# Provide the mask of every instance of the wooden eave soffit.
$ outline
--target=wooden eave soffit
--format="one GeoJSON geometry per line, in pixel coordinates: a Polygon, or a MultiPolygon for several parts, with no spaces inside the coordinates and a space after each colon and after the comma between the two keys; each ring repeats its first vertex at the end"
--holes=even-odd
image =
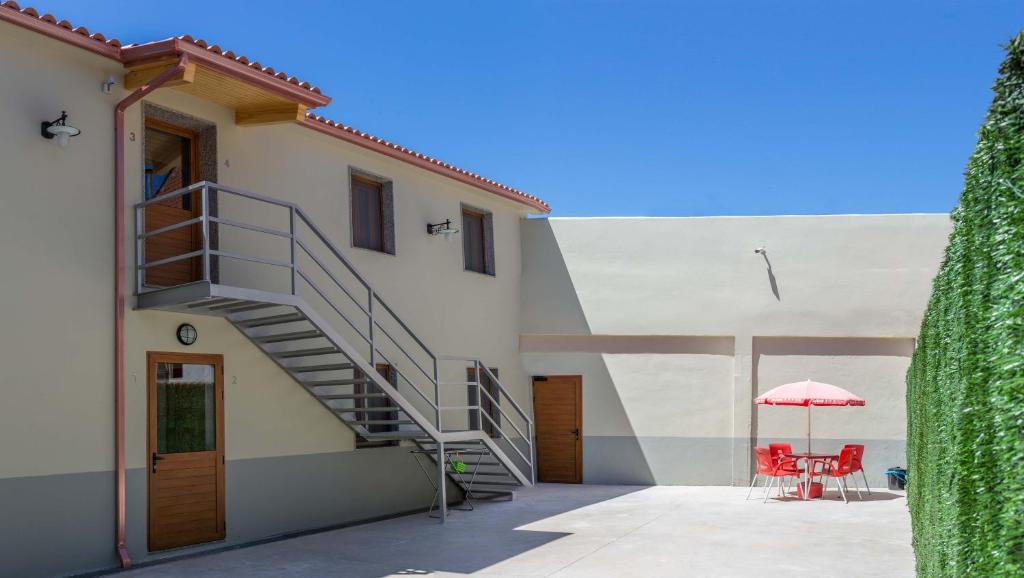
{"type": "MultiPolygon", "coordinates": [[[[235,124],[242,126],[251,126],[302,121],[305,117],[308,106],[265,91],[243,81],[189,62],[186,67],[163,85],[235,110],[235,124]]],[[[129,69],[124,80],[125,88],[129,90],[140,88],[164,71],[177,65],[176,59],[137,65],[129,69]]]]}

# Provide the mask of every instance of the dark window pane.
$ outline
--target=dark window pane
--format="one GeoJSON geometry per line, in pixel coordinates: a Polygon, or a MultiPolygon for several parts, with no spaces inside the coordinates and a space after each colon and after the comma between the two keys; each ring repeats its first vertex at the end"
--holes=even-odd
{"type": "Polygon", "coordinates": [[[214,366],[210,365],[167,363],[157,363],[157,454],[205,451],[216,450],[216,419],[214,366]]]}
{"type": "Polygon", "coordinates": [[[486,273],[484,230],[484,215],[471,211],[463,211],[463,225],[462,229],[464,248],[465,269],[481,273],[486,273]]]}
{"type": "Polygon", "coordinates": [[[380,251],[384,251],[382,212],[382,185],[353,176],[352,183],[352,212],[353,240],[355,246],[380,251]]]}

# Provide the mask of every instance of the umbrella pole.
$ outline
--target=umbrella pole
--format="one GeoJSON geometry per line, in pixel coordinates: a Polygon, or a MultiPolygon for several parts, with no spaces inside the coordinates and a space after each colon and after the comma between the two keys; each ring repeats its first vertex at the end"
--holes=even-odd
{"type": "Polygon", "coordinates": [[[807,414],[807,452],[811,454],[811,406],[812,405],[808,404],[807,409],[808,409],[807,414]]]}

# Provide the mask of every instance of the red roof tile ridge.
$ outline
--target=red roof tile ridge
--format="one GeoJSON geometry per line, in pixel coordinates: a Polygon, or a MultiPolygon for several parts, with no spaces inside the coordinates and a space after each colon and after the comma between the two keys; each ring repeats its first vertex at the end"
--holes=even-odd
{"type": "Polygon", "coordinates": [[[66,20],[59,20],[51,14],[47,13],[40,15],[38,11],[31,7],[21,8],[19,4],[12,0],[8,0],[0,3],[0,8],[11,10],[28,17],[34,18],[45,23],[85,36],[95,41],[99,44],[120,49],[121,43],[115,38],[107,38],[101,33],[90,33],[88,29],[82,26],[76,27],[66,20]]]}
{"type": "MultiPolygon", "coordinates": [[[[71,43],[123,62],[122,49],[147,45],[155,42],[123,45],[115,38],[107,38],[99,32],[92,33],[83,26],[75,26],[70,22],[46,13],[41,15],[32,7],[21,8],[14,0],[0,1],[0,18],[21,24],[25,27],[71,43]],[[5,11],[12,11],[21,16],[4,17],[5,11]],[[76,40],[75,36],[83,36],[83,40],[76,40]]],[[[307,120],[316,122],[355,136],[364,141],[391,149],[414,162],[426,163],[440,169],[438,173],[447,174],[470,184],[475,183],[484,189],[523,203],[542,211],[549,212],[551,207],[538,197],[492,180],[445,162],[319,115],[307,114],[307,120]]],[[[173,40],[187,43],[228,60],[322,96],[319,88],[286,73],[262,65],[258,62],[228,50],[222,50],[218,44],[209,45],[204,39],[197,39],[189,35],[181,35],[156,42],[173,40]]]]}
{"type": "Polygon", "coordinates": [[[517,198],[522,202],[546,212],[550,212],[550,206],[539,197],[474,173],[408,148],[333,120],[317,114],[307,113],[307,119],[333,127],[361,138],[390,148],[407,155],[470,178],[474,180],[509,193],[510,198],[517,198]]]}

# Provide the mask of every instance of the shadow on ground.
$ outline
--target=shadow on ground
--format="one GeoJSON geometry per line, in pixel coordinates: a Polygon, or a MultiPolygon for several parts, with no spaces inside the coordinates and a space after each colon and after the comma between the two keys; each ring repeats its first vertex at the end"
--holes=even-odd
{"type": "Polygon", "coordinates": [[[643,490],[644,486],[584,486],[573,486],[570,492],[532,493],[527,501],[477,503],[477,511],[453,511],[444,525],[422,514],[314,534],[297,538],[159,563],[127,572],[125,577],[146,578],[186,576],[193,578],[234,577],[366,577],[431,575],[438,573],[472,574],[569,536],[572,532],[548,531],[538,528],[523,528],[540,521],[552,522],[562,515],[643,490]]]}

